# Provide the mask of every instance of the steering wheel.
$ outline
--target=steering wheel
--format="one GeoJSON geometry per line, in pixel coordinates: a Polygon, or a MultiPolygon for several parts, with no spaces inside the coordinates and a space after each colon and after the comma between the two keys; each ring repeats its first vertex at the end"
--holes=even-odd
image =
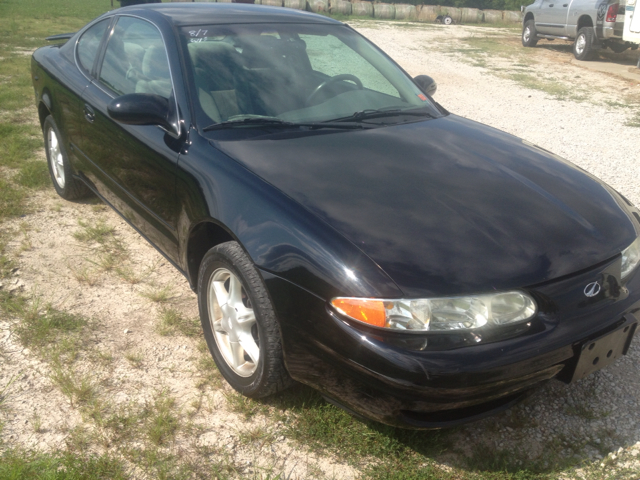
{"type": "Polygon", "coordinates": [[[313,99],[324,89],[328,86],[337,82],[342,81],[350,81],[356,84],[357,88],[362,91],[363,85],[359,78],[353,75],[349,74],[341,74],[332,77],[324,81],[314,89],[312,93],[307,97],[306,104],[310,104],[313,99]]]}

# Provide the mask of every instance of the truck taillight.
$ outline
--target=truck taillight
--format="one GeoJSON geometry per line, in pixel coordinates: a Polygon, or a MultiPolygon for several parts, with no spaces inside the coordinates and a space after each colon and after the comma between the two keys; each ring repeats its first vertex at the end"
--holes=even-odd
{"type": "Polygon", "coordinates": [[[616,3],[609,6],[606,16],[606,22],[615,22],[617,17],[619,6],[620,5],[616,3]]]}

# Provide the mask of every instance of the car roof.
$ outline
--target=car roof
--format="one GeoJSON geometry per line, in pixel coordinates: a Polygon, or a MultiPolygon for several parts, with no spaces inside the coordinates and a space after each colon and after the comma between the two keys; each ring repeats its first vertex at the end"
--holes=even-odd
{"type": "Polygon", "coordinates": [[[163,16],[173,24],[177,26],[185,26],[223,24],[254,23],[306,23],[329,24],[343,24],[330,18],[308,12],[285,8],[235,3],[183,3],[169,3],[147,4],[123,7],[112,13],[135,13],[144,14],[144,12],[154,11],[163,16]]]}

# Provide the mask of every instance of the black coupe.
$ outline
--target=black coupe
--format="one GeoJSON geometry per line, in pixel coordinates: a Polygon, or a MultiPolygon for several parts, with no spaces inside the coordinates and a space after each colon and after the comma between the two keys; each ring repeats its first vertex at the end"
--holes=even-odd
{"type": "Polygon", "coordinates": [[[205,339],[222,374],[235,389],[250,397],[264,397],[286,388],[293,379],[318,389],[327,399],[356,414],[391,425],[413,428],[436,428],[476,419],[514,404],[539,383],[554,378],[570,382],[613,362],[627,351],[636,328],[640,299],[640,214],[620,193],[572,164],[518,138],[451,114],[431,99],[436,85],[428,76],[412,78],[380,50],[348,26],[329,18],[293,10],[249,5],[179,3],[124,7],[102,15],[75,34],[57,36],[65,42],[36,50],[33,56],[32,75],[52,180],[57,192],[67,200],[96,193],[183,273],[197,293],[205,339]]]}

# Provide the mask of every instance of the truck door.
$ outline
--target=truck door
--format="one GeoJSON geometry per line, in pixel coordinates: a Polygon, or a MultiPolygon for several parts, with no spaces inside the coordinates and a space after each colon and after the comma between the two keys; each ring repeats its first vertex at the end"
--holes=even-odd
{"type": "Polygon", "coordinates": [[[536,22],[536,28],[539,33],[551,35],[562,36],[566,35],[566,27],[568,8],[571,0],[543,0],[536,22]]]}

